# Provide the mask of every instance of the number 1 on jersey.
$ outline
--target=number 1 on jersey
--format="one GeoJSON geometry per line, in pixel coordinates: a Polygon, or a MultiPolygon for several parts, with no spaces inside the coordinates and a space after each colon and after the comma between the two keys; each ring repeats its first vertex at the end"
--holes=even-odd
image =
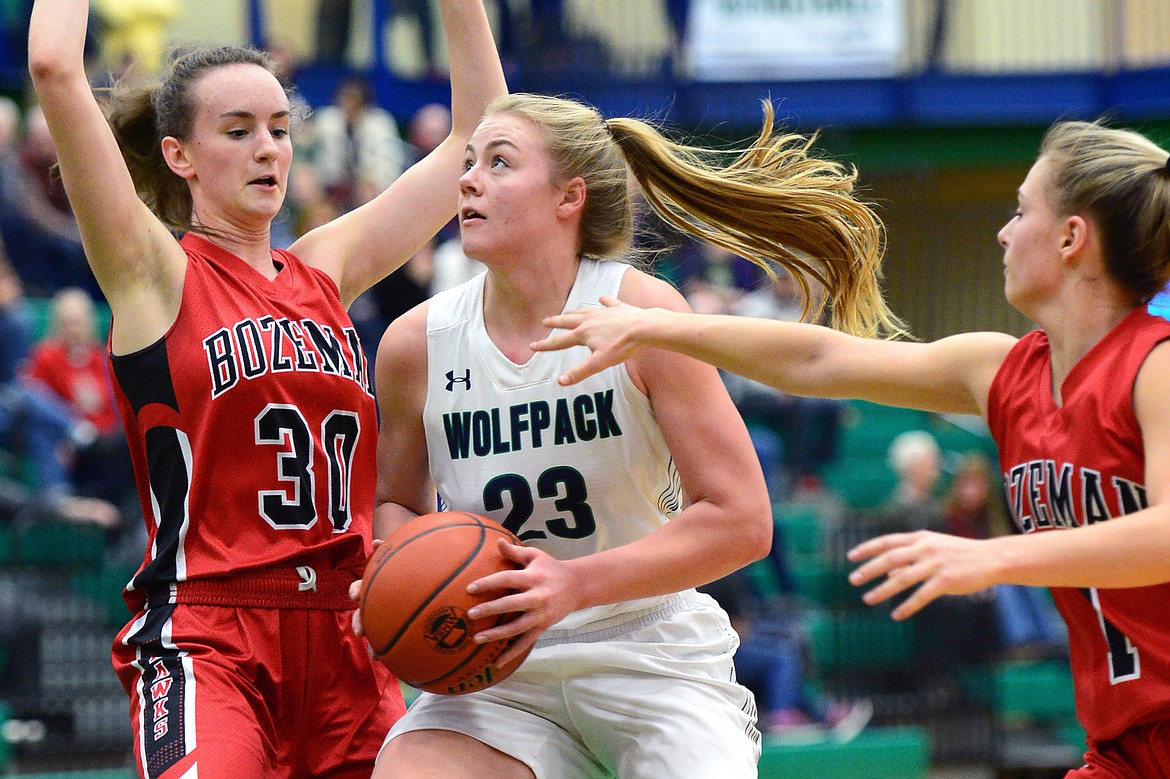
{"type": "Polygon", "coordinates": [[[1115,684],[1140,678],[1140,656],[1138,650],[1122,632],[1106,618],[1102,610],[1097,589],[1088,588],[1081,591],[1089,598],[1097,614],[1098,620],[1108,646],[1108,654],[1111,684],[1115,684]]]}

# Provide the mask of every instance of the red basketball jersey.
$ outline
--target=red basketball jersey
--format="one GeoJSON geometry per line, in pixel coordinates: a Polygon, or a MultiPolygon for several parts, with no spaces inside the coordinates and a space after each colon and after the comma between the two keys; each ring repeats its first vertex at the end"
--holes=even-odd
{"type": "MultiPolygon", "coordinates": [[[[1063,407],[1053,400],[1049,342],[1042,330],[1029,333],[1012,349],[994,379],[989,393],[988,422],[996,443],[1013,516],[1022,533],[1050,532],[1113,519],[1147,506],[1143,444],[1131,397],[1140,366],[1156,344],[1170,337],[1170,323],[1139,309],[1126,317],[1076,364],[1062,385],[1063,407]]],[[[1054,599],[1068,625],[1078,715],[1091,742],[1113,738],[1134,725],[1170,718],[1170,583],[1147,587],[1120,589],[1052,588],[1054,599]]]]}
{"type": "Polygon", "coordinates": [[[261,568],[306,566],[351,571],[358,578],[370,550],[375,472],[376,413],[367,367],[357,336],[332,279],[285,251],[274,252],[282,270],[271,282],[238,257],[198,236],[190,233],[181,242],[188,258],[182,303],[176,322],[162,339],[135,354],[112,357],[117,398],[129,440],[150,539],[144,563],[126,596],[133,606],[149,586],[207,577],[221,577],[261,568]]]}

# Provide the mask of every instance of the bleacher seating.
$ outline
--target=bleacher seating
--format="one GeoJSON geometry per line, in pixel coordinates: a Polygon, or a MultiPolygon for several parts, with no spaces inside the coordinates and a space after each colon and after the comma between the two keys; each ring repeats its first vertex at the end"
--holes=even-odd
{"type": "Polygon", "coordinates": [[[925,430],[934,435],[947,460],[967,452],[975,451],[994,457],[994,445],[978,419],[963,420],[968,426],[959,425],[951,418],[918,410],[904,409],[862,401],[851,401],[842,423],[837,459],[821,473],[829,489],[850,507],[856,509],[869,509],[877,507],[888,497],[896,482],[896,476],[887,459],[888,447],[899,434],[912,430],[925,430]]]}
{"type": "MultiPolygon", "coordinates": [[[[7,706],[0,702],[0,773],[4,773],[11,759],[11,749],[4,734],[9,717],[9,711],[7,706]]],[[[2,671],[6,660],[7,650],[0,648],[0,671],[2,671]]]]}
{"type": "Polygon", "coordinates": [[[918,727],[876,728],[863,732],[850,742],[842,743],[829,739],[806,743],[791,743],[765,738],[759,768],[759,779],[780,779],[784,777],[822,777],[834,779],[924,779],[929,774],[930,748],[927,732],[918,727]]]}

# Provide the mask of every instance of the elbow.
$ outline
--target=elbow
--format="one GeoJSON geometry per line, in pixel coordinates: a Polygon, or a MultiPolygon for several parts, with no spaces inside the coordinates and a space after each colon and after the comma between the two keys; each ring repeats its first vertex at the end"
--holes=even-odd
{"type": "Polygon", "coordinates": [[[54,58],[46,56],[36,51],[30,46],[28,57],[28,71],[34,86],[52,79],[53,75],[58,69],[58,64],[54,58]]]}
{"type": "Polygon", "coordinates": [[[28,55],[28,70],[34,89],[40,92],[48,85],[65,81],[71,75],[70,69],[65,66],[62,59],[57,52],[30,44],[28,55]]]}
{"type": "Polygon", "coordinates": [[[773,536],[773,526],[771,506],[765,502],[761,507],[748,507],[744,515],[745,520],[739,542],[739,546],[745,558],[743,564],[745,565],[768,556],[771,552],[773,536]]]}

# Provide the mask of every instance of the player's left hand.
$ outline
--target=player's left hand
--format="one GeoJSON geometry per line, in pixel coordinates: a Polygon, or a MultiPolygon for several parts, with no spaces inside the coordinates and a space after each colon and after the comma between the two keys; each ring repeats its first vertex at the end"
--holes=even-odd
{"type": "Polygon", "coordinates": [[[587,346],[592,352],[591,356],[559,377],[558,382],[562,385],[574,384],[607,368],[629,359],[640,347],[631,337],[632,332],[648,314],[645,310],[621,302],[616,298],[604,296],[599,299],[603,307],[590,306],[543,319],[543,325],[559,331],[529,345],[535,351],[552,351],[579,345],[587,346]]]}
{"type": "MultiPolygon", "coordinates": [[[[365,635],[360,616],[360,608],[355,608],[351,620],[352,628],[356,636],[360,638],[365,635]]],[[[362,580],[358,579],[351,583],[348,590],[349,596],[358,606],[361,592],[362,580]]],[[[372,548],[375,549],[383,543],[382,539],[374,539],[372,548]]],[[[373,650],[367,646],[372,658],[373,654],[373,650]]]]}
{"type": "Polygon", "coordinates": [[[897,533],[874,538],[859,545],[848,552],[848,560],[862,564],[849,575],[849,582],[855,586],[862,586],[884,575],[885,580],[865,593],[863,598],[867,604],[876,605],[915,587],[908,597],[893,610],[892,617],[897,620],[906,619],[940,596],[970,594],[996,583],[997,558],[990,540],[970,539],[928,531],[918,531],[910,533],[897,533]]]}
{"type": "Polygon", "coordinates": [[[468,615],[472,620],[507,613],[517,613],[514,619],[480,632],[473,637],[476,642],[485,643],[514,636],[518,637],[496,663],[504,666],[527,651],[545,630],[579,607],[574,596],[576,590],[567,565],[539,549],[510,543],[501,538],[497,543],[503,556],[522,566],[516,570],[497,572],[472,582],[467,588],[471,594],[499,591],[508,593],[498,598],[478,605],[469,610],[468,615]]]}

